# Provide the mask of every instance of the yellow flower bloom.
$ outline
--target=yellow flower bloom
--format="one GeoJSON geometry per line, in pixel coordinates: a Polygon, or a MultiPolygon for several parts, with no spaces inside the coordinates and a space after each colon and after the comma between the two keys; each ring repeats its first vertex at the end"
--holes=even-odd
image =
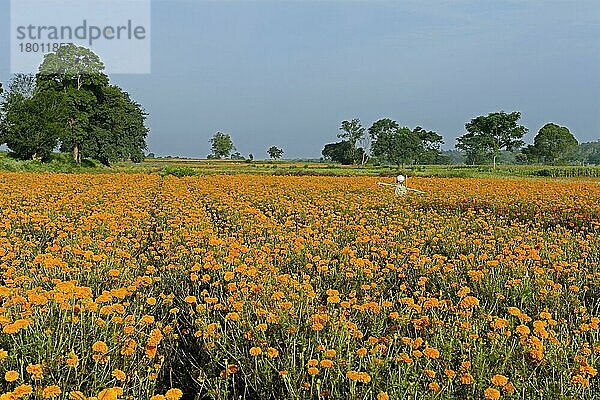
{"type": "Polygon", "coordinates": [[[12,382],[16,381],[19,377],[19,373],[16,371],[12,370],[5,372],[4,379],[8,382],[12,382]]]}

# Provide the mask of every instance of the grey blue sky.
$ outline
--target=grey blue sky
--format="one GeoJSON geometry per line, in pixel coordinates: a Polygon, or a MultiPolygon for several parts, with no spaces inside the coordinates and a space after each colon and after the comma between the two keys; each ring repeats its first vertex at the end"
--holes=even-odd
{"type": "MultiPolygon", "coordinates": [[[[444,135],[446,149],[454,147],[456,137],[464,133],[464,123],[477,115],[499,110],[523,112],[523,122],[529,129],[528,142],[544,123],[552,121],[569,127],[580,141],[600,140],[600,0],[522,0],[388,1],[382,0],[338,1],[252,1],[152,0],[152,75],[114,75],[110,79],[131,93],[150,112],[148,150],[160,155],[205,156],[210,152],[208,139],[217,129],[231,134],[239,152],[263,159],[270,144],[284,148],[286,158],[319,157],[324,144],[335,140],[341,120],[359,117],[366,126],[378,118],[389,117],[408,127],[419,125],[444,135]]],[[[0,40],[0,82],[9,80],[9,1],[0,0],[0,28],[6,40],[0,40]]]]}

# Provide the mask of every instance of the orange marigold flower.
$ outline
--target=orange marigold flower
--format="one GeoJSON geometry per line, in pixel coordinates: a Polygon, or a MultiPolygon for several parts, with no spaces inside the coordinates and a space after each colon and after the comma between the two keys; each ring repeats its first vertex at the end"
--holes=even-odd
{"type": "Polygon", "coordinates": [[[277,349],[270,347],[266,349],[267,357],[273,359],[274,358],[278,357],[279,353],[277,349]]]}
{"type": "Polygon", "coordinates": [[[163,337],[162,332],[158,329],[153,329],[150,334],[147,340],[147,346],[153,347],[157,347],[158,345],[161,341],[163,337]]]}
{"type": "Polygon", "coordinates": [[[32,375],[33,379],[37,380],[41,379],[43,375],[43,371],[42,366],[41,364],[29,364],[26,368],[26,372],[27,372],[32,375]]]}
{"type": "Polygon", "coordinates": [[[453,370],[449,369],[445,369],[444,371],[444,375],[450,379],[454,378],[456,376],[456,372],[453,370]]]}
{"type": "Polygon", "coordinates": [[[240,319],[240,317],[238,313],[236,312],[230,312],[225,316],[225,320],[232,321],[239,321],[240,319]]]}
{"type": "Polygon", "coordinates": [[[319,369],[315,367],[309,367],[308,369],[308,373],[313,376],[318,374],[319,373],[319,369]]]}
{"type": "Polygon", "coordinates": [[[118,397],[122,395],[124,390],[120,387],[111,387],[113,388],[108,388],[101,391],[100,392],[97,397],[97,400],[118,400],[118,397]]]}
{"type": "Polygon", "coordinates": [[[459,302],[460,306],[466,309],[472,308],[477,306],[479,305],[479,301],[476,297],[472,296],[466,296],[459,302]]]}
{"type": "Polygon", "coordinates": [[[519,317],[518,316],[521,314],[521,311],[516,307],[508,307],[508,311],[510,315],[519,317]]]}
{"type": "Polygon", "coordinates": [[[507,328],[509,325],[508,321],[505,319],[500,318],[496,318],[490,325],[493,329],[499,330],[507,328]]]}
{"type": "Polygon", "coordinates": [[[255,357],[261,354],[262,352],[262,350],[258,347],[252,347],[249,351],[250,355],[255,357]]]}
{"type": "Polygon", "coordinates": [[[356,371],[351,370],[346,373],[346,377],[351,380],[354,381],[358,380],[359,376],[359,373],[356,371]]]}
{"type": "Polygon", "coordinates": [[[515,329],[517,333],[523,336],[525,336],[529,335],[531,331],[530,330],[526,325],[520,324],[522,325],[517,326],[516,329],[515,329]]]}
{"type": "Polygon", "coordinates": [[[53,398],[59,396],[62,392],[59,386],[53,385],[51,386],[45,387],[42,392],[42,397],[46,399],[51,398],[53,398]]]}
{"type": "Polygon", "coordinates": [[[115,369],[112,373],[112,376],[119,381],[123,381],[126,379],[126,375],[125,372],[119,369],[115,369]]]}
{"type": "Polygon", "coordinates": [[[78,391],[72,391],[70,392],[69,393],[69,400],[88,400],[88,399],[82,392],[78,391]]]}
{"type": "Polygon", "coordinates": [[[32,394],[33,390],[32,386],[27,384],[24,384],[19,386],[13,390],[13,394],[18,398],[28,395],[32,394]]]}
{"type": "Polygon", "coordinates": [[[376,400],[390,400],[390,398],[387,392],[381,392],[377,394],[376,400]]]}
{"type": "Polygon", "coordinates": [[[332,349],[330,349],[325,351],[324,356],[328,358],[334,358],[336,355],[336,351],[332,349]]]}
{"type": "Polygon", "coordinates": [[[430,347],[426,347],[423,351],[426,357],[433,359],[437,359],[440,357],[440,353],[437,349],[430,347]]]}
{"type": "Polygon", "coordinates": [[[502,375],[496,374],[491,378],[491,382],[495,385],[497,386],[504,387],[508,382],[509,381],[507,377],[502,375]]]}
{"type": "Polygon", "coordinates": [[[516,390],[512,383],[509,382],[502,388],[503,392],[504,392],[508,394],[513,394],[516,390]]]}
{"type": "Polygon", "coordinates": [[[104,354],[108,353],[108,347],[105,342],[101,341],[96,341],[92,346],[92,350],[96,352],[98,352],[104,354]]]}
{"type": "Polygon", "coordinates": [[[183,392],[179,389],[175,388],[172,388],[165,393],[165,399],[168,400],[179,400],[183,396],[183,392]]]}
{"type": "Polygon", "coordinates": [[[371,381],[371,377],[368,373],[364,372],[359,372],[358,381],[365,384],[369,383],[371,381]]]}
{"type": "Polygon", "coordinates": [[[72,367],[77,367],[79,363],[79,359],[77,355],[73,354],[71,354],[66,360],[66,364],[72,367]]]}
{"type": "Polygon", "coordinates": [[[334,364],[333,361],[332,361],[328,359],[323,359],[325,360],[321,360],[320,365],[323,368],[332,368],[334,364]]]}
{"type": "Polygon", "coordinates": [[[362,357],[368,354],[368,353],[367,349],[363,347],[363,348],[358,349],[356,352],[357,355],[361,357],[362,357]]]}
{"type": "Polygon", "coordinates": [[[460,376],[460,380],[462,384],[469,385],[473,383],[473,376],[472,378],[471,374],[465,373],[460,376]]]}
{"type": "Polygon", "coordinates": [[[497,400],[499,399],[501,394],[497,389],[493,388],[486,388],[484,392],[484,396],[486,400],[497,400]]]}
{"type": "Polygon", "coordinates": [[[19,373],[17,371],[11,370],[5,373],[4,379],[8,382],[12,382],[16,381],[19,377],[19,373]]]}
{"type": "Polygon", "coordinates": [[[430,390],[437,393],[437,392],[441,391],[441,386],[436,382],[431,382],[430,384],[429,382],[428,389],[430,390]]]}

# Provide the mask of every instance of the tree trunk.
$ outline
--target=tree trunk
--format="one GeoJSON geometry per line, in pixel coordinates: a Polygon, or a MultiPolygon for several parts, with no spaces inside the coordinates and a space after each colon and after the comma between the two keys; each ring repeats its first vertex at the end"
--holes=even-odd
{"type": "Polygon", "coordinates": [[[493,159],[493,168],[496,169],[496,154],[494,154],[493,159]]]}
{"type": "Polygon", "coordinates": [[[80,164],[81,160],[80,155],[79,148],[77,144],[75,144],[73,148],[73,157],[74,161],[78,164],[80,164]]]}

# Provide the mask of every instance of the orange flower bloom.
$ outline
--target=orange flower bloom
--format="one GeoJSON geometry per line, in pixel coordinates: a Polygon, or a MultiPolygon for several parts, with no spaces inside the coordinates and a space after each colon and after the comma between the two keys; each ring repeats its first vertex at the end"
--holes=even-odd
{"type": "Polygon", "coordinates": [[[19,373],[16,371],[12,370],[5,372],[4,379],[8,382],[12,382],[16,381],[19,377],[19,373]]]}
{"type": "Polygon", "coordinates": [[[427,347],[423,350],[423,354],[427,357],[433,359],[438,359],[440,356],[440,352],[436,349],[431,347],[427,347]]]}
{"type": "Polygon", "coordinates": [[[262,352],[262,350],[260,348],[256,347],[252,347],[249,351],[250,355],[255,357],[261,354],[262,352]]]}
{"type": "Polygon", "coordinates": [[[492,377],[491,382],[495,385],[500,387],[504,387],[508,382],[509,381],[508,378],[502,375],[497,374],[492,377]]]}
{"type": "Polygon", "coordinates": [[[497,400],[499,399],[501,394],[497,389],[491,388],[487,388],[484,392],[484,396],[486,400],[497,400]]]}

